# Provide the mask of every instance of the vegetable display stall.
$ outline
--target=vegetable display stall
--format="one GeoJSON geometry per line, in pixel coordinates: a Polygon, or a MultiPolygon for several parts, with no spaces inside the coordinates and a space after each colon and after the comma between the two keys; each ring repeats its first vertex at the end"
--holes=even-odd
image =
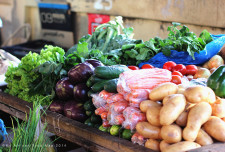
{"type": "MultiPolygon", "coordinates": [[[[67,140],[77,144],[91,151],[110,151],[125,152],[123,151],[130,152],[143,151],[154,152],[154,151],[139,145],[133,144],[129,141],[116,137],[110,135],[92,127],[90,127],[84,124],[68,118],[60,114],[46,110],[46,115],[42,116],[42,121],[48,123],[47,127],[49,131],[67,140]]],[[[0,92],[0,110],[10,114],[21,119],[24,119],[27,112],[29,112],[29,108],[32,107],[32,104],[7,94],[0,92]]],[[[214,152],[223,151],[225,148],[225,143],[216,143],[211,145],[206,146],[196,149],[189,151],[192,152],[202,152],[209,151],[214,152]]]]}
{"type": "Polygon", "coordinates": [[[47,129],[59,136],[82,146],[92,151],[159,151],[166,152],[183,151],[212,149],[218,151],[225,146],[221,144],[216,148],[217,143],[225,141],[225,101],[210,83],[216,73],[221,72],[220,68],[224,63],[224,58],[218,54],[225,42],[225,36],[215,37],[205,30],[198,37],[185,26],[175,23],[168,28],[169,34],[167,39],[153,38],[147,41],[132,39],[133,28],[124,28],[122,19],[119,15],[115,20],[98,26],[93,34],[82,37],[78,43],[65,52],[62,48],[55,46],[46,46],[37,54],[31,52],[21,59],[21,63],[17,66],[9,66],[6,74],[7,88],[0,95],[1,110],[17,117],[23,119],[33,103],[39,103],[43,106],[49,106],[41,120],[47,123],[47,129]],[[184,62],[187,57],[189,62],[184,62]]]}
{"type": "MultiPolygon", "coordinates": [[[[47,110],[45,115],[42,117],[42,121],[48,123],[47,127],[49,132],[51,132],[67,140],[77,144],[91,151],[119,151],[123,152],[125,151],[129,152],[136,151],[149,151],[149,149],[145,148],[145,147],[133,144],[130,142],[126,140],[116,137],[110,135],[92,127],[90,127],[84,124],[77,121],[72,120],[60,114],[47,110]]],[[[0,92],[0,110],[10,114],[11,115],[21,119],[24,119],[26,115],[29,111],[29,108],[32,107],[32,104],[7,94],[0,92]]]]}

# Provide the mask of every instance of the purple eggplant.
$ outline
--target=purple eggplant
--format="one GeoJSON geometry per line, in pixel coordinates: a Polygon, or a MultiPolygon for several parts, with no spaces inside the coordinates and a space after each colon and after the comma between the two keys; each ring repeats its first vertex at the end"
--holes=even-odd
{"type": "Polygon", "coordinates": [[[87,62],[91,64],[92,64],[92,65],[94,68],[100,66],[104,66],[104,65],[101,61],[93,59],[88,59],[84,62],[87,62]]]}
{"type": "Polygon", "coordinates": [[[84,82],[86,82],[91,75],[93,75],[94,71],[94,67],[89,63],[85,62],[81,63],[80,63],[69,70],[68,75],[70,82],[75,85],[76,84],[84,82]]]}
{"type": "Polygon", "coordinates": [[[72,83],[70,82],[68,77],[64,77],[66,78],[63,78],[57,82],[55,89],[56,90],[56,94],[58,98],[64,100],[73,98],[73,89],[74,87],[72,83]]]}
{"type": "Polygon", "coordinates": [[[67,101],[64,106],[64,115],[69,118],[76,120],[80,122],[84,122],[87,118],[86,113],[85,115],[85,111],[83,107],[83,104],[76,101],[67,101]]]}
{"type": "Polygon", "coordinates": [[[49,109],[51,111],[56,112],[62,114],[63,114],[65,101],[55,100],[50,104],[49,109]]]}
{"type": "Polygon", "coordinates": [[[84,102],[84,101],[88,100],[88,91],[91,89],[84,83],[80,83],[76,85],[75,84],[73,91],[74,99],[84,102]]]}

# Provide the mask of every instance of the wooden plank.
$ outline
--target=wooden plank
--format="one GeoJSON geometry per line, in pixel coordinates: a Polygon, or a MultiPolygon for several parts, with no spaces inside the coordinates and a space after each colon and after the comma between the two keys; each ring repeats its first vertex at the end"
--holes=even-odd
{"type": "MultiPolygon", "coordinates": [[[[48,122],[46,123],[54,127],[52,128],[55,129],[59,129],[59,131],[57,132],[63,131],[68,132],[68,135],[65,135],[65,139],[69,140],[75,140],[73,142],[74,142],[78,144],[82,144],[78,141],[81,139],[85,139],[85,142],[92,142],[97,145],[101,145],[100,146],[113,151],[122,152],[127,151],[125,152],[141,151],[145,152],[146,151],[150,152],[152,151],[140,145],[133,144],[129,141],[117,137],[111,136],[111,135],[98,130],[96,128],[90,127],[84,124],[70,119],[60,114],[53,112],[47,110],[46,113],[47,114],[42,117],[43,122],[48,122]],[[70,135],[74,136],[76,136],[78,140],[71,139],[70,135]]],[[[0,103],[2,103],[20,111],[25,112],[29,112],[29,108],[32,107],[32,104],[2,92],[0,92],[0,103]]],[[[6,112],[10,110],[5,110],[6,112]]],[[[0,108],[1,109],[4,107],[0,108]]],[[[83,146],[85,145],[80,145],[83,146]]]]}
{"type": "MultiPolygon", "coordinates": [[[[56,0],[58,1],[52,0],[42,0],[42,2],[51,3],[62,3],[66,2],[71,4],[71,8],[73,12],[95,13],[113,15],[118,16],[118,15],[126,17],[138,18],[156,20],[160,21],[173,22],[177,22],[186,23],[203,26],[219,27],[224,28],[225,26],[225,8],[224,10],[225,4],[225,0],[138,0],[140,1],[132,0],[56,0]]],[[[32,2],[29,2],[27,6],[34,6],[35,4],[33,1],[33,5],[29,4],[32,2]]]]}
{"type": "Polygon", "coordinates": [[[67,140],[73,143],[75,143],[83,147],[87,150],[95,152],[112,152],[112,150],[106,148],[96,144],[93,142],[87,140],[83,138],[76,136],[74,136],[74,135],[63,130],[57,129],[53,126],[49,124],[48,123],[47,128],[48,131],[53,133],[60,137],[62,137],[62,138],[67,140]]]}
{"type": "Polygon", "coordinates": [[[189,152],[224,152],[225,150],[225,144],[223,143],[215,143],[215,144],[203,146],[203,147],[192,150],[189,152]]]}
{"type": "Polygon", "coordinates": [[[9,106],[2,103],[1,102],[0,100],[0,110],[11,115],[16,117],[22,120],[24,120],[26,116],[27,115],[23,112],[13,108],[9,106]]]}
{"type": "MultiPolygon", "coordinates": [[[[138,144],[133,144],[129,141],[122,139],[118,137],[111,136],[110,134],[102,132],[92,127],[90,127],[84,124],[70,119],[60,114],[46,110],[46,115],[42,116],[42,121],[48,123],[47,127],[48,131],[49,131],[67,140],[75,143],[86,148],[91,151],[109,152],[112,151],[125,152],[123,151],[129,152],[133,152],[140,151],[144,152],[146,151],[151,152],[155,152],[142,146],[136,145],[138,144]]],[[[32,107],[32,104],[7,94],[0,92],[0,110],[8,113],[21,119],[25,119],[25,112],[28,112],[30,107],[32,107]]],[[[189,151],[191,152],[220,152],[224,151],[225,147],[225,143],[215,143],[215,144],[204,146],[200,148],[189,151]]]]}
{"type": "Polygon", "coordinates": [[[70,121],[72,120],[59,114],[56,115],[56,113],[49,111],[47,111],[47,116],[44,118],[43,118],[46,123],[51,124],[57,128],[59,128],[77,136],[80,137],[87,139],[88,141],[92,141],[97,144],[117,152],[122,152],[127,151],[125,152],[142,151],[146,151],[151,152],[150,150],[144,147],[133,144],[129,141],[117,137],[111,136],[111,135],[98,130],[96,128],[90,127],[82,123],[75,121],[70,121]]]}
{"type": "MultiPolygon", "coordinates": [[[[48,124],[47,126],[47,130],[52,133],[56,134],[56,135],[65,139],[69,141],[77,144],[89,150],[94,151],[101,151],[110,152],[113,150],[110,150],[96,144],[81,137],[74,136],[73,134],[67,132],[60,129],[58,129],[52,125],[48,124]]],[[[22,120],[25,120],[26,116],[26,114],[24,112],[20,111],[2,103],[0,103],[0,110],[11,115],[16,117],[22,120]]]]}
{"type": "Polygon", "coordinates": [[[225,9],[224,10],[225,0],[179,0],[181,1],[175,0],[139,0],[138,2],[135,0],[128,0],[130,1],[124,0],[93,0],[89,1],[73,0],[67,0],[67,2],[71,3],[71,10],[77,12],[96,13],[114,15],[119,15],[127,17],[140,18],[171,22],[173,21],[177,22],[193,24],[198,25],[202,25],[216,27],[225,27],[225,15],[224,17],[225,9]]]}

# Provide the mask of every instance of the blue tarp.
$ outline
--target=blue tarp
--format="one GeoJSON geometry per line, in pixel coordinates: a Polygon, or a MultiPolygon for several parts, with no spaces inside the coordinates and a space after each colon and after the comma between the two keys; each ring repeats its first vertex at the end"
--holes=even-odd
{"type": "Polygon", "coordinates": [[[6,129],[3,121],[2,120],[1,118],[0,121],[0,145],[5,139],[5,135],[7,135],[6,129]]]}
{"type": "Polygon", "coordinates": [[[200,51],[200,53],[194,53],[195,59],[194,61],[191,56],[185,51],[181,51],[179,52],[175,50],[171,50],[171,54],[170,56],[166,56],[161,52],[157,54],[146,62],[143,62],[139,64],[139,67],[143,66],[142,65],[147,63],[152,65],[155,67],[162,68],[164,63],[168,61],[173,61],[177,64],[181,64],[188,65],[192,64],[197,65],[202,65],[219,52],[222,47],[225,43],[225,35],[222,34],[218,35],[210,35],[212,36],[214,40],[207,44],[204,50],[200,51]]]}

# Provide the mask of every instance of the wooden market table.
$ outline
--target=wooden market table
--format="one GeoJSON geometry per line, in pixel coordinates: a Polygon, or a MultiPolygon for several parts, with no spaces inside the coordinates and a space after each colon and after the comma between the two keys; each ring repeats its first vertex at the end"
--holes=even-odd
{"type": "MultiPolygon", "coordinates": [[[[47,110],[45,115],[42,116],[42,121],[47,123],[47,130],[52,133],[69,141],[81,146],[90,151],[102,151],[106,152],[110,151],[123,152],[153,152],[153,151],[142,146],[136,145],[138,144],[133,144],[129,141],[118,137],[113,136],[108,133],[102,132],[95,128],[88,126],[84,124],[68,118],[60,114],[47,110]]],[[[32,108],[32,104],[18,98],[2,92],[0,92],[0,110],[18,118],[24,120],[26,113],[29,113],[29,109],[32,108]]],[[[192,152],[225,152],[225,143],[217,143],[215,144],[206,146],[196,149],[189,151],[192,152]]]]}

